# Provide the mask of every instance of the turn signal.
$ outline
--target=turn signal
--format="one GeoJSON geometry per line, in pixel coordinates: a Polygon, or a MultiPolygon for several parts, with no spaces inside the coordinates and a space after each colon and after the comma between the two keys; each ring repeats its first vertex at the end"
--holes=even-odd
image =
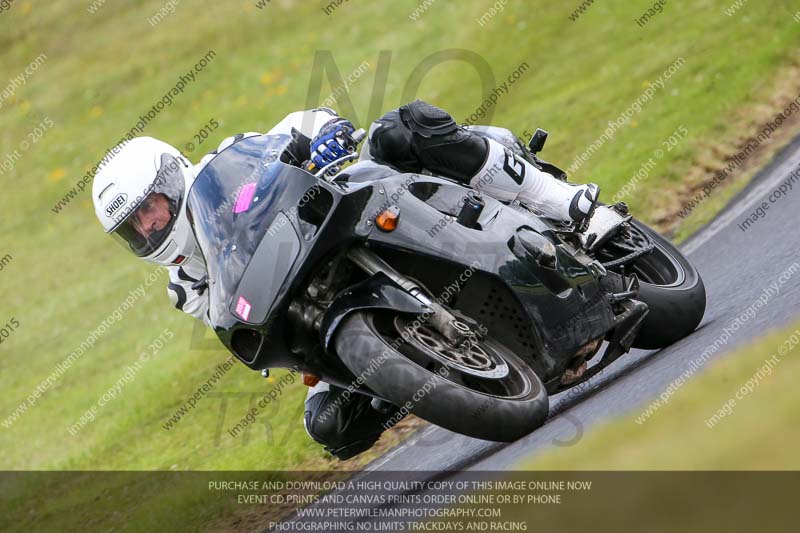
{"type": "Polygon", "coordinates": [[[320,381],[320,377],[312,374],[303,372],[302,377],[303,375],[303,384],[309,387],[313,387],[317,385],[320,381]]]}
{"type": "Polygon", "coordinates": [[[400,212],[399,207],[393,206],[378,214],[375,219],[377,227],[382,230],[388,232],[395,230],[397,226],[400,212]]]}

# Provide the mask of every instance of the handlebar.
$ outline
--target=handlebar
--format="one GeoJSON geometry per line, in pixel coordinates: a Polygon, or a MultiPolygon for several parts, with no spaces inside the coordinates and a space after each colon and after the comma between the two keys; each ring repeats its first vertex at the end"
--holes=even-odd
{"type": "MultiPolygon", "coordinates": [[[[315,173],[314,176],[318,178],[322,177],[330,170],[345,162],[353,160],[358,159],[359,155],[358,153],[350,153],[328,164],[315,173]]],[[[335,172],[329,177],[332,177],[337,173],[335,172]]]]}

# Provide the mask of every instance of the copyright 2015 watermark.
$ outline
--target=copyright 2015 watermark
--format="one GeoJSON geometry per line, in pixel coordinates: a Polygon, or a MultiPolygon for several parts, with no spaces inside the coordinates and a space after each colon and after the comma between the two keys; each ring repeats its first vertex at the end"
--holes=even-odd
{"type": "Polygon", "coordinates": [[[718,424],[725,418],[732,415],[735,407],[744,399],[755,391],[768,377],[772,375],[775,368],[779,365],[783,358],[797,346],[800,342],[800,330],[796,330],[788,337],[784,340],[775,353],[768,358],[764,360],[760,366],[751,376],[730,398],[719,407],[713,416],[705,420],[705,424],[710,430],[718,424]]]}
{"type": "Polygon", "coordinates": [[[9,11],[16,0],[0,0],[0,13],[6,12],[9,11]]]}

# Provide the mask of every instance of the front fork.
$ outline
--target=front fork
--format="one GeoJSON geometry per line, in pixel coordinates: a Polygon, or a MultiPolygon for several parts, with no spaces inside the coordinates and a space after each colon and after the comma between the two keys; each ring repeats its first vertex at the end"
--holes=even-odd
{"type": "Polygon", "coordinates": [[[359,247],[351,249],[346,256],[357,266],[367,273],[371,275],[381,272],[430,309],[431,313],[428,322],[431,326],[442,334],[449,341],[455,345],[460,345],[466,341],[472,341],[477,334],[466,322],[459,319],[437,301],[430,298],[419,284],[401,274],[376,254],[367,248],[359,247]]]}

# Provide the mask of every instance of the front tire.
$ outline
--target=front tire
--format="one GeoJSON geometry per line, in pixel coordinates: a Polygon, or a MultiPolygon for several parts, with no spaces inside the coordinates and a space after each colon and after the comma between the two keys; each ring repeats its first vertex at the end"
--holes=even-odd
{"type": "Polygon", "coordinates": [[[334,344],[339,357],[358,379],[362,379],[373,391],[400,407],[432,423],[461,434],[484,440],[512,442],[540,427],[545,421],[549,408],[548,396],[540,379],[523,361],[507,348],[491,338],[481,339],[471,346],[459,363],[445,364],[446,350],[437,347],[436,332],[424,325],[414,328],[409,326],[410,321],[387,313],[355,312],[345,320],[336,334],[334,344]],[[403,330],[409,334],[403,341],[403,330]]]}

